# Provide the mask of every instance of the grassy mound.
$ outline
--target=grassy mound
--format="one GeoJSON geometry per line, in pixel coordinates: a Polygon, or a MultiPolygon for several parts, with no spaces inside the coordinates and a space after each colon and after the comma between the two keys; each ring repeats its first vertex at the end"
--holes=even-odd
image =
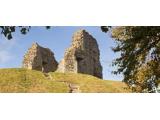
{"type": "Polygon", "coordinates": [[[43,73],[42,73],[38,71],[22,69],[0,69],[0,92],[43,92],[66,92],[68,91],[68,87],[63,83],[58,82],[54,82],[47,79],[46,78],[43,73]]]}
{"type": "Polygon", "coordinates": [[[52,77],[50,78],[45,76],[42,72],[31,70],[24,69],[20,68],[12,68],[10,69],[0,69],[0,92],[7,93],[14,93],[12,92],[23,93],[25,92],[30,93],[35,93],[33,92],[40,93],[45,93],[43,92],[52,93],[68,93],[70,89],[68,85],[69,84],[75,84],[79,86],[80,86],[81,92],[88,93],[108,93],[127,92],[131,92],[125,87],[127,87],[124,83],[116,81],[102,80],[92,76],[88,75],[81,74],[67,73],[59,73],[55,72],[51,73],[48,74],[52,77]]]}
{"type": "Polygon", "coordinates": [[[103,80],[93,76],[89,75],[72,73],[59,73],[53,72],[55,73],[51,73],[51,74],[53,77],[55,81],[65,82],[73,84],[79,85],[81,90],[82,90],[82,92],[86,93],[90,92],[88,93],[118,93],[131,92],[127,89],[127,85],[124,83],[119,81],[103,80]]]}

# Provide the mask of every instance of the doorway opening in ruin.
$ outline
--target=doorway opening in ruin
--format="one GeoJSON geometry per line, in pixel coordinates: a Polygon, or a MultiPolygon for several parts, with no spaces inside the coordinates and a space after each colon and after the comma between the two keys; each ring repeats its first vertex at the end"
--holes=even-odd
{"type": "Polygon", "coordinates": [[[77,65],[77,72],[79,73],[83,73],[84,71],[84,67],[86,66],[83,66],[83,62],[84,58],[83,58],[79,56],[80,57],[76,57],[77,65]]]}
{"type": "Polygon", "coordinates": [[[47,62],[43,61],[42,62],[42,72],[47,72],[46,69],[47,66],[47,62]]]}

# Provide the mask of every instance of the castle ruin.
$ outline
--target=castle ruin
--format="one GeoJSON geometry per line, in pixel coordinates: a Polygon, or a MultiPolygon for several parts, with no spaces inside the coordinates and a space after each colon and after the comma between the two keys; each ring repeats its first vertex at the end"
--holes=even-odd
{"type": "Polygon", "coordinates": [[[76,73],[80,73],[92,75],[96,77],[102,78],[102,67],[100,61],[100,53],[96,39],[92,37],[89,33],[84,30],[80,30],[76,32],[75,32],[72,38],[72,43],[70,47],[65,51],[64,57],[59,64],[59,66],[54,56],[54,54],[50,49],[41,47],[41,46],[36,43],[33,44],[24,57],[23,64],[23,68],[31,69],[40,71],[45,72],[53,72],[57,70],[58,72],[62,72],[66,73],[69,72],[76,73]]]}
{"type": "Polygon", "coordinates": [[[58,65],[58,64],[54,57],[54,54],[50,49],[41,47],[41,46],[36,43],[34,43],[31,48],[29,48],[28,52],[25,54],[22,67],[24,68],[36,70],[44,72],[52,72],[56,70],[58,65]]]}
{"type": "Polygon", "coordinates": [[[65,72],[82,73],[92,75],[97,77],[102,78],[102,67],[100,61],[100,53],[96,39],[92,37],[89,33],[84,30],[80,30],[76,32],[75,32],[72,38],[72,43],[71,45],[65,52],[64,58],[61,61],[58,66],[58,70],[57,71],[61,72],[65,72]]]}

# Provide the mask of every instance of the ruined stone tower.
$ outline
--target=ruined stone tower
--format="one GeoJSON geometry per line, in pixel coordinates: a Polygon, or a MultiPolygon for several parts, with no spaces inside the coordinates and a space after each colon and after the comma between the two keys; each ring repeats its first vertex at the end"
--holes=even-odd
{"type": "Polygon", "coordinates": [[[96,39],[92,37],[89,33],[84,30],[79,30],[73,35],[72,39],[72,43],[70,47],[65,51],[65,53],[64,57],[59,64],[58,69],[57,71],[62,72],[69,72],[80,73],[89,74],[97,77],[102,78],[102,67],[100,63],[100,54],[98,46],[96,39]]]}
{"type": "Polygon", "coordinates": [[[44,72],[48,72],[55,71],[57,68],[58,64],[54,57],[54,54],[50,49],[41,47],[41,46],[36,43],[34,43],[31,48],[29,48],[28,52],[25,54],[23,62],[23,66],[22,67],[24,68],[36,70],[44,72]]]}

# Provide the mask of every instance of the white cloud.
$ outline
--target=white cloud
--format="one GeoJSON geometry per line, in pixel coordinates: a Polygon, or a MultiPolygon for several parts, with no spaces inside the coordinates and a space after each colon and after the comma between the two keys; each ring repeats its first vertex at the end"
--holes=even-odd
{"type": "Polygon", "coordinates": [[[7,51],[0,51],[0,64],[3,64],[9,61],[13,58],[13,55],[7,51]]]}

